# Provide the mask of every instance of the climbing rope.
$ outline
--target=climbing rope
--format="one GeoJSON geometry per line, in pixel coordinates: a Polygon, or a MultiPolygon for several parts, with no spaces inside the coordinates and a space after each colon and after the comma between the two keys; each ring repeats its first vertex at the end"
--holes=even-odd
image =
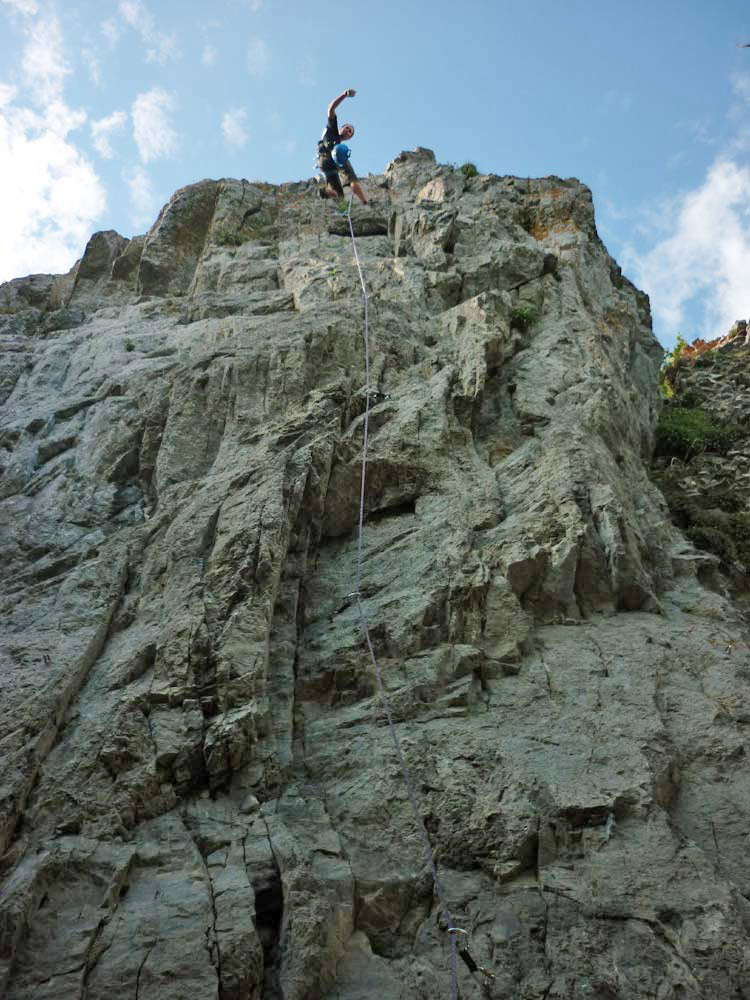
{"type": "Polygon", "coordinates": [[[364,304],[365,384],[365,406],[361,474],[357,556],[356,589],[349,597],[355,598],[361,627],[367,646],[381,701],[384,708],[392,741],[397,755],[417,829],[421,838],[425,857],[430,867],[450,941],[451,1000],[458,1000],[457,953],[457,933],[467,933],[454,925],[443,886],[439,877],[429,837],[420,813],[413,780],[405,759],[394,722],[381,671],[373,646],[361,598],[362,541],[364,516],[367,461],[369,414],[370,407],[368,297],[362,269],[358,254],[351,216],[353,192],[350,192],[347,216],[356,266],[358,271],[364,304]]]}

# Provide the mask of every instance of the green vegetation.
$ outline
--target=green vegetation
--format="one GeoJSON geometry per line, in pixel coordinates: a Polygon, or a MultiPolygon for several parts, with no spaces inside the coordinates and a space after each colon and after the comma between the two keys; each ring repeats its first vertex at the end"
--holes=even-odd
{"type": "Polygon", "coordinates": [[[740,564],[750,569],[750,514],[747,509],[746,486],[734,479],[731,449],[748,434],[743,420],[722,418],[712,413],[712,394],[732,393],[747,370],[750,354],[745,358],[740,349],[721,353],[699,340],[689,347],[680,335],[673,350],[665,354],[659,376],[660,387],[666,399],[656,431],[654,478],[664,493],[674,522],[696,546],[717,556],[724,571],[735,575],[740,564]],[[726,384],[716,387],[716,380],[700,373],[705,366],[726,378],[726,384]],[[696,478],[701,487],[695,489],[696,478]]]}
{"type": "Polygon", "coordinates": [[[682,335],[678,334],[675,346],[670,352],[666,352],[662,364],[662,368],[675,367],[678,363],[688,345],[682,335]]]}
{"type": "Polygon", "coordinates": [[[744,497],[741,490],[734,491],[731,484],[719,486],[698,496],[686,494],[681,470],[669,467],[656,477],[668,503],[673,520],[682,529],[698,548],[715,553],[727,567],[738,560],[746,566],[750,566],[750,514],[746,511],[744,497]]]}
{"type": "Polygon", "coordinates": [[[459,168],[464,175],[468,178],[472,178],[478,176],[479,172],[475,164],[471,162],[466,162],[459,168]]]}
{"type": "Polygon", "coordinates": [[[716,555],[726,564],[730,564],[738,559],[737,549],[729,534],[722,530],[708,527],[697,526],[687,529],[686,534],[698,548],[712,552],[716,555]]]}
{"type": "Polygon", "coordinates": [[[128,339],[124,342],[125,352],[131,352],[135,350],[135,346],[132,340],[128,339]]]}
{"type": "Polygon", "coordinates": [[[659,381],[663,396],[667,399],[673,399],[675,392],[675,381],[681,358],[686,347],[688,346],[681,334],[678,334],[677,340],[674,348],[670,351],[665,353],[660,369],[659,376],[659,381]]]}
{"type": "Polygon", "coordinates": [[[524,333],[537,319],[537,310],[532,304],[522,304],[515,307],[511,310],[511,328],[519,330],[524,333]]]}
{"type": "Polygon", "coordinates": [[[244,237],[237,233],[232,233],[225,231],[223,231],[216,234],[214,241],[218,246],[239,246],[246,241],[244,237]]]}
{"type": "Polygon", "coordinates": [[[675,456],[686,460],[697,453],[708,451],[724,454],[737,436],[735,429],[715,422],[701,409],[692,409],[676,405],[666,406],[662,413],[656,431],[656,455],[675,456]]]}
{"type": "Polygon", "coordinates": [[[736,545],[739,558],[744,563],[746,567],[750,567],[750,513],[744,512],[734,515],[732,524],[734,541],[736,545]]]}

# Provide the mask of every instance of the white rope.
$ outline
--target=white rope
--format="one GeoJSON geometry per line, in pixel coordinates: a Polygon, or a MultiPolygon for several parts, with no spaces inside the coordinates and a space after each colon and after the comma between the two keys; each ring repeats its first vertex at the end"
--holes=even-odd
{"type": "Polygon", "coordinates": [[[451,1000],[458,1000],[457,961],[456,934],[463,932],[454,925],[443,886],[439,877],[429,837],[420,813],[414,784],[406,762],[394,722],[381,671],[373,646],[361,599],[362,544],[365,498],[370,401],[369,359],[368,296],[357,249],[351,216],[353,193],[351,191],[347,215],[355,261],[362,290],[364,305],[365,382],[365,407],[361,472],[356,581],[355,596],[361,626],[376,679],[380,698],[384,708],[392,741],[398,758],[417,829],[421,837],[424,853],[432,873],[435,890],[438,896],[450,938],[451,1000]]]}

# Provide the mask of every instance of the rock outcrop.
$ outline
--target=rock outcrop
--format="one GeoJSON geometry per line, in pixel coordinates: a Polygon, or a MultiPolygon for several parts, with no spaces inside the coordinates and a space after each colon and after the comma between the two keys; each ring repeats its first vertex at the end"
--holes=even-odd
{"type": "MultiPolygon", "coordinates": [[[[3,560],[0,731],[0,992],[9,1000],[219,997],[223,1000],[349,1000],[448,997],[448,941],[376,692],[351,595],[354,581],[365,385],[361,294],[346,222],[316,198],[313,182],[274,186],[222,179],[179,190],[145,238],[96,233],[71,275],[26,277],[0,287],[3,560]]],[[[648,473],[659,410],[659,348],[651,332],[648,299],[628,282],[597,237],[590,191],[575,180],[466,176],[418,148],[366,182],[372,205],[353,214],[369,292],[371,379],[388,394],[371,412],[361,592],[396,720],[452,911],[493,982],[460,968],[462,997],[676,999],[750,996],[750,910],[747,624],[693,543],[679,531],[648,473]]]]}
{"type": "Polygon", "coordinates": [[[679,351],[663,371],[663,382],[668,396],[657,431],[654,477],[666,496],[674,521],[705,554],[704,577],[715,566],[720,572],[713,585],[720,590],[722,577],[729,582],[731,591],[740,604],[747,606],[750,595],[750,343],[746,320],[739,320],[726,336],[709,343],[699,340],[679,351]]]}

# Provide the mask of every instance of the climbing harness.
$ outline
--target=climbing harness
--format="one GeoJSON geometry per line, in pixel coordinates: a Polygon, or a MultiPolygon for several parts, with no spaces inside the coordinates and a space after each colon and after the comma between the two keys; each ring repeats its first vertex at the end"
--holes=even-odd
{"type": "Polygon", "coordinates": [[[353,192],[350,196],[347,214],[355,262],[358,272],[364,306],[365,383],[363,390],[365,397],[357,551],[356,585],[354,591],[347,596],[356,601],[359,619],[377,684],[379,694],[386,716],[391,739],[398,758],[402,775],[417,829],[421,839],[425,857],[431,871],[450,942],[451,1000],[458,1000],[458,984],[457,955],[461,954],[462,959],[472,973],[479,971],[488,979],[494,978],[475,962],[468,949],[468,942],[460,950],[457,943],[457,935],[462,933],[468,940],[468,932],[454,925],[444,888],[440,879],[428,834],[420,813],[414,783],[405,759],[393,718],[380,667],[375,653],[362,603],[361,587],[362,565],[362,545],[365,499],[369,420],[370,408],[382,394],[378,386],[370,386],[369,350],[368,295],[358,254],[351,215],[353,192]]]}

